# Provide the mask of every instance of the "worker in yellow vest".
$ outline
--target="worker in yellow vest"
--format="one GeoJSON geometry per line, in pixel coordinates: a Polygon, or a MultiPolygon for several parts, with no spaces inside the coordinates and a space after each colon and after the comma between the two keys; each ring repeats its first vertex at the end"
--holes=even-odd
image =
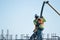
{"type": "Polygon", "coordinates": [[[41,39],[42,40],[42,35],[41,34],[43,29],[44,29],[43,25],[45,24],[43,23],[47,21],[42,17],[43,18],[38,18],[40,17],[36,14],[35,13],[35,18],[33,22],[34,22],[35,28],[33,32],[34,32],[30,38],[30,40],[34,40],[37,35],[37,39],[40,40],[41,39]]]}
{"type": "Polygon", "coordinates": [[[34,32],[35,32],[39,29],[43,30],[44,28],[44,22],[46,22],[45,18],[41,17],[43,18],[38,18],[33,21],[35,26],[34,32]]]}

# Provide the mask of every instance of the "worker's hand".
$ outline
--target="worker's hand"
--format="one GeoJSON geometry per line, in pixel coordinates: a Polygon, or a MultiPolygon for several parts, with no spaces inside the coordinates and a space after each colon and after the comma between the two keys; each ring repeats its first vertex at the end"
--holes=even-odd
{"type": "Polygon", "coordinates": [[[39,18],[41,19],[38,19],[38,23],[40,23],[40,24],[44,23],[43,20],[43,18],[39,18]]]}

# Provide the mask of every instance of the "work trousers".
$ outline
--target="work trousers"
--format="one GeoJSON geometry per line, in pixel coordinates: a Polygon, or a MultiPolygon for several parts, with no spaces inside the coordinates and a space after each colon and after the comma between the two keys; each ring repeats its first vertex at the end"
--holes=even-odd
{"type": "Polygon", "coordinates": [[[37,32],[37,40],[42,40],[42,31],[38,29],[37,32]]]}
{"type": "Polygon", "coordinates": [[[29,40],[38,40],[42,40],[42,31],[41,30],[37,30],[37,32],[34,32],[30,38],[29,40]],[[35,38],[36,38],[37,39],[35,39],[35,38]]]}
{"type": "Polygon", "coordinates": [[[37,36],[37,32],[34,32],[30,38],[29,40],[35,40],[36,36],[37,36]]]}

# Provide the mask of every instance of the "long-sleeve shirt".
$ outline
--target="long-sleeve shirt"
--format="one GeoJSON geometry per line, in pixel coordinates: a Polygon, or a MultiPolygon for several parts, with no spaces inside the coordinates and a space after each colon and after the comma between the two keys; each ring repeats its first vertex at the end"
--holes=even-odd
{"type": "Polygon", "coordinates": [[[37,19],[36,19],[32,22],[34,22],[34,25],[36,25],[40,28],[42,28],[40,29],[44,28],[43,24],[44,26],[44,22],[46,22],[45,18],[40,18],[40,24],[39,24],[37,19]]]}

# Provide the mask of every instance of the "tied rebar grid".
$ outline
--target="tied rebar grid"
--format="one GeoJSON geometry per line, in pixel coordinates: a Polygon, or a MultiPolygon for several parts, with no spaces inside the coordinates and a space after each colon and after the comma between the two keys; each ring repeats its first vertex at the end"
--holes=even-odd
{"type": "MultiPolygon", "coordinates": [[[[9,30],[8,29],[6,35],[4,35],[4,30],[1,30],[0,39],[0,40],[29,40],[30,37],[27,33],[26,35],[24,34],[19,35],[22,36],[18,39],[18,35],[16,34],[14,39],[13,36],[9,34],[9,30]]],[[[49,37],[50,35],[49,34],[45,35],[48,37],[46,38],[44,38],[44,34],[42,34],[43,40],[60,40],[60,37],[55,34],[57,33],[52,33],[51,36],[51,38],[49,37]]]]}

